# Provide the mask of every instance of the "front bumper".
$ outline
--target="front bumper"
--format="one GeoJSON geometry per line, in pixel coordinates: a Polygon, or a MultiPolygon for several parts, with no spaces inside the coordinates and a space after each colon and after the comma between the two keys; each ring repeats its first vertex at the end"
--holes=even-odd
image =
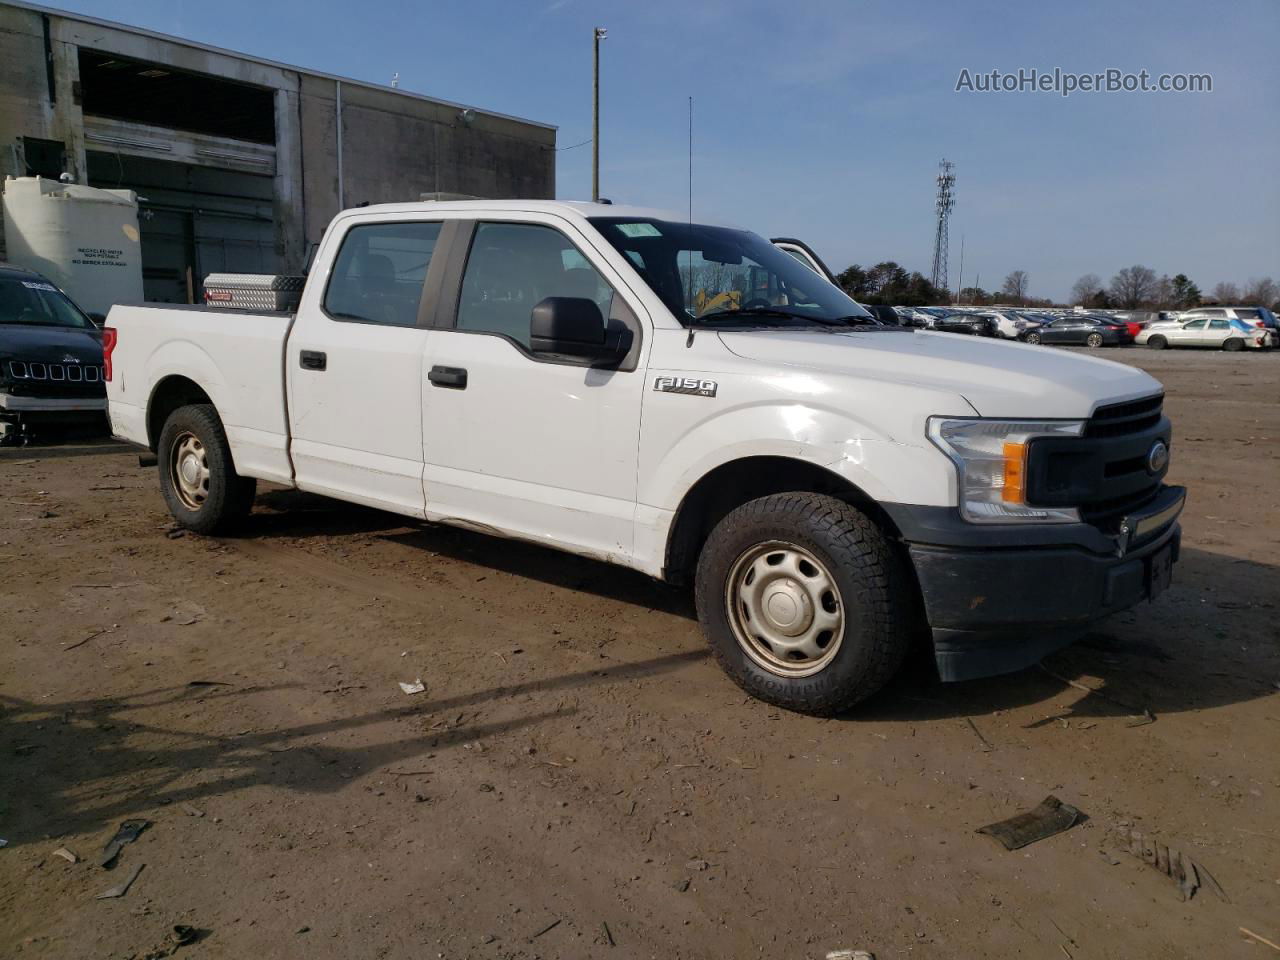
{"type": "Polygon", "coordinates": [[[1153,502],[1126,518],[1119,534],[1108,535],[1084,523],[1021,528],[1013,524],[985,528],[963,522],[954,509],[888,505],[890,514],[901,530],[916,572],[933,638],[937,667],[943,681],[965,680],[1018,671],[1034,664],[1049,653],[1077,639],[1096,621],[1132,606],[1162,590],[1179,555],[1181,531],[1177,521],[1185,501],[1185,488],[1165,486],[1153,502]]]}
{"type": "Polygon", "coordinates": [[[107,408],[107,397],[75,398],[55,398],[32,396],[16,396],[0,392],[0,410],[15,413],[42,412],[105,412],[107,408]]]}

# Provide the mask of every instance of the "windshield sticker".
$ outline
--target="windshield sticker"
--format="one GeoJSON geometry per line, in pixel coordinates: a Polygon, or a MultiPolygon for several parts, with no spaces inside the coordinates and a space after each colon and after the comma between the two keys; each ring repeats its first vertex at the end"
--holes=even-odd
{"type": "Polygon", "coordinates": [[[32,289],[41,290],[51,292],[57,292],[55,287],[49,283],[25,281],[22,281],[23,286],[32,289]]]}
{"type": "Polygon", "coordinates": [[[617,225],[618,230],[625,236],[629,238],[646,237],[660,237],[661,233],[653,224],[647,223],[623,223],[617,225]]]}

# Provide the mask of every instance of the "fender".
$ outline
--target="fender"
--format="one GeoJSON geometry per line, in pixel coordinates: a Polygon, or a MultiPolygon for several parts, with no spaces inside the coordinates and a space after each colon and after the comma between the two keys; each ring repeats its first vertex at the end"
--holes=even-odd
{"type": "Polygon", "coordinates": [[[257,363],[252,360],[253,351],[241,350],[236,352],[238,364],[234,372],[237,379],[230,381],[211,353],[191,339],[175,338],[163,342],[144,362],[144,375],[149,387],[147,405],[148,417],[158,385],[169,376],[182,376],[192,381],[208,395],[223,423],[237,471],[243,474],[291,485],[293,481],[291,465],[288,458],[288,435],[283,401],[280,343],[274,339],[262,345],[266,354],[257,363]]]}

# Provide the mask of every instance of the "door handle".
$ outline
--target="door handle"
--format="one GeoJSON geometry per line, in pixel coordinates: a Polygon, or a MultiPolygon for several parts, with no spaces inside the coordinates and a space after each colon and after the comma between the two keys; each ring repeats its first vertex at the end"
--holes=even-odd
{"type": "Polygon", "coordinates": [[[468,373],[465,368],[450,367],[436,365],[431,368],[428,374],[428,379],[433,385],[457,389],[465,389],[467,385],[468,373]]]}
{"type": "Polygon", "coordinates": [[[319,371],[324,371],[327,367],[327,353],[318,351],[301,350],[299,356],[300,365],[303,369],[319,371]]]}

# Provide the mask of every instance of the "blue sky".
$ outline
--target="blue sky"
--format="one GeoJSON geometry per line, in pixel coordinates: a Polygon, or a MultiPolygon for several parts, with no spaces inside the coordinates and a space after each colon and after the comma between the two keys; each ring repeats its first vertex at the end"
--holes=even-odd
{"type": "MultiPolygon", "coordinates": [[[[1030,272],[1032,295],[1061,298],[1086,271],[1108,278],[1121,267],[1141,262],[1162,273],[1186,272],[1207,291],[1217,281],[1280,275],[1280,4],[1276,0],[1040,3],[701,0],[591,3],[581,0],[433,2],[324,0],[62,0],[60,7],[361,80],[387,83],[396,71],[405,89],[559,125],[561,147],[590,137],[591,28],[598,23],[610,31],[602,47],[602,194],[621,201],[685,210],[687,202],[687,97],[694,96],[694,216],[807,239],[835,269],[890,259],[928,274],[932,247],[934,175],[942,155],[956,162],[957,200],[952,222],[951,283],[955,286],[965,236],[964,280],[992,288],[1013,268],[1030,272]],[[1080,74],[1106,70],[1212,74],[1212,93],[956,93],[958,73],[1058,68],[1080,74]]],[[[558,192],[564,199],[589,197],[590,146],[559,153],[558,192]]]]}

